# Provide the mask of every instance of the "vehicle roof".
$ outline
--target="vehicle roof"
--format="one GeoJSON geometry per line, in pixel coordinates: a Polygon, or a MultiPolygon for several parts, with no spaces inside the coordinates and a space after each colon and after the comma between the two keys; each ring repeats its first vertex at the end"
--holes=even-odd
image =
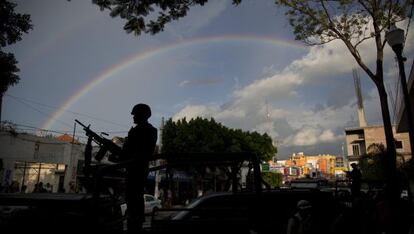
{"type": "Polygon", "coordinates": [[[225,192],[211,193],[199,198],[186,206],[186,210],[178,213],[171,219],[175,220],[185,218],[191,209],[228,209],[228,208],[261,210],[261,212],[268,212],[271,210],[278,210],[287,213],[292,213],[296,208],[297,201],[305,199],[309,201],[319,208],[320,207],[324,209],[329,208],[334,208],[334,204],[335,202],[334,197],[331,192],[306,189],[277,189],[275,190],[266,190],[261,193],[249,192],[241,192],[237,193],[225,192]]]}

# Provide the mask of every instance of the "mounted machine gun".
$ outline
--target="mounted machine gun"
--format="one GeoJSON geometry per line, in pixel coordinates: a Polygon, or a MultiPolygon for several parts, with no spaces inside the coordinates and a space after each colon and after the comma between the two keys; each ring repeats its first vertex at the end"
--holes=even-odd
{"type": "Polygon", "coordinates": [[[83,127],[83,129],[88,137],[87,144],[85,148],[85,175],[89,175],[90,171],[90,167],[92,156],[92,141],[96,143],[99,147],[99,151],[98,152],[95,156],[94,158],[99,162],[103,159],[108,151],[112,154],[108,157],[110,161],[116,161],[116,157],[117,159],[121,153],[121,147],[116,144],[110,140],[106,138],[99,135],[95,132],[90,129],[90,125],[87,126],[80,122],[79,120],[75,119],[76,123],[77,123],[83,127]]]}

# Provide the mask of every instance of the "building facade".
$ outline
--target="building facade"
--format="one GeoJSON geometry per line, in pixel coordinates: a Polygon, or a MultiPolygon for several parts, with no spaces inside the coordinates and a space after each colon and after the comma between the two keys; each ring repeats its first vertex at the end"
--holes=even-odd
{"type": "MultiPolygon", "coordinates": [[[[401,133],[402,132],[407,132],[408,130],[408,120],[406,116],[406,109],[404,103],[404,101],[402,95],[401,95],[398,101],[399,103],[399,109],[397,113],[397,132],[401,133]]],[[[414,111],[414,61],[411,67],[409,77],[408,75],[407,87],[411,104],[411,110],[414,111]]],[[[412,119],[411,121],[413,125],[414,124],[414,120],[412,119]]]]}
{"type": "Polygon", "coordinates": [[[84,145],[78,144],[74,144],[51,137],[40,137],[35,135],[24,133],[20,133],[10,130],[3,130],[0,130],[0,160],[2,163],[0,170],[0,180],[2,188],[6,188],[13,185],[14,191],[31,192],[34,190],[36,184],[42,182],[44,186],[48,184],[49,188],[51,192],[69,192],[71,184],[76,183],[78,161],[84,158],[84,145]]]}
{"type": "Polygon", "coordinates": [[[298,178],[306,177],[315,178],[324,178],[328,179],[341,177],[341,174],[344,173],[344,168],[341,163],[338,168],[336,161],[338,157],[333,155],[328,154],[314,155],[306,155],[302,152],[298,153],[294,153],[289,159],[280,161],[273,165],[271,163],[270,167],[275,169],[283,174],[286,182],[287,181],[298,178]]]}
{"type": "MultiPolygon", "coordinates": [[[[345,129],[346,138],[346,142],[347,156],[349,163],[358,162],[359,158],[364,154],[368,153],[368,147],[375,143],[378,144],[382,144],[386,146],[385,132],[383,126],[367,126],[361,127],[349,128],[345,129]]],[[[407,132],[397,133],[395,128],[393,128],[393,133],[394,135],[397,153],[398,153],[403,157],[400,157],[399,162],[406,161],[410,158],[411,152],[411,147],[409,141],[409,137],[407,132]]]]}

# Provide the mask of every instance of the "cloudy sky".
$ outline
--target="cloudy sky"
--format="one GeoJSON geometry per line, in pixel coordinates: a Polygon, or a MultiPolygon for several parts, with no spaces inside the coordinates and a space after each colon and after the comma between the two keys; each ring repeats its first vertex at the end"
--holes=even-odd
{"type": "MultiPolygon", "coordinates": [[[[94,130],[107,132],[111,135],[125,136],[132,125],[131,109],[135,103],[147,103],[154,109],[150,122],[159,128],[162,117],[175,119],[199,116],[213,118],[227,126],[271,135],[279,150],[278,158],[285,158],[296,152],[304,152],[308,154],[341,154],[344,141],[344,128],[357,125],[356,101],[352,73],[356,65],[341,41],[334,41],[322,47],[309,47],[296,40],[282,10],[268,0],[246,1],[236,7],[230,1],[210,0],[205,6],[192,9],[186,18],[167,25],[164,31],[154,36],[145,35],[136,37],[123,31],[123,20],[112,18],[89,1],[77,0],[42,0],[32,1],[22,0],[18,2],[17,12],[31,14],[34,29],[19,42],[5,49],[14,53],[19,62],[21,82],[9,89],[4,96],[2,118],[17,124],[19,128],[29,131],[32,127],[60,132],[72,133],[75,119],[91,125],[94,130]]],[[[373,126],[382,123],[377,92],[372,83],[362,70],[357,69],[361,78],[367,122],[373,126]]],[[[387,46],[385,50],[385,76],[393,117],[398,75],[392,50],[387,46]]],[[[408,37],[405,49],[407,73],[413,62],[413,27],[408,30],[408,37]]],[[[373,69],[374,53],[371,43],[361,45],[361,54],[373,69]]],[[[76,133],[80,138],[84,134],[78,127],[76,133]]],[[[406,22],[400,26],[406,29],[406,22]]]]}

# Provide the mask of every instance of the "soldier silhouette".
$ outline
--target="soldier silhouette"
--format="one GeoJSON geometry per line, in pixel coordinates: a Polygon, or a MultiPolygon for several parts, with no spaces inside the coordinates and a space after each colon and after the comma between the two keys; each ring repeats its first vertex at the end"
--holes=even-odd
{"type": "Polygon", "coordinates": [[[349,177],[351,181],[351,194],[354,196],[358,196],[360,192],[361,186],[361,179],[362,175],[360,170],[359,169],[357,164],[355,163],[353,163],[351,164],[352,170],[349,174],[349,177]]]}
{"type": "Polygon", "coordinates": [[[148,120],[151,115],[151,110],[149,106],[141,103],[134,106],[131,113],[133,116],[133,120],[136,126],[131,128],[128,134],[128,136],[122,148],[120,161],[127,162],[126,171],[126,176],[125,180],[126,184],[126,192],[125,192],[127,207],[127,223],[128,233],[138,233],[142,228],[142,224],[145,220],[144,211],[144,200],[143,196],[146,179],[148,175],[149,161],[154,152],[157,139],[157,129],[152,126],[148,121],[148,120]]]}

